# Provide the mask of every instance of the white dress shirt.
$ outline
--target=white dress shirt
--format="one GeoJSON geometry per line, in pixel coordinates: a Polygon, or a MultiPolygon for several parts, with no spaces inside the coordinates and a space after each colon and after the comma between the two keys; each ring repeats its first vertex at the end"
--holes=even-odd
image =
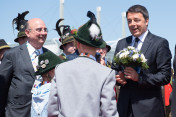
{"type": "MultiPolygon", "coordinates": [[[[146,37],[148,33],[148,30],[140,36],[138,37],[139,39],[137,47],[137,50],[140,51],[146,37]]],[[[132,36],[132,42],[131,46],[134,46],[135,40],[136,37],[132,36]]]]}

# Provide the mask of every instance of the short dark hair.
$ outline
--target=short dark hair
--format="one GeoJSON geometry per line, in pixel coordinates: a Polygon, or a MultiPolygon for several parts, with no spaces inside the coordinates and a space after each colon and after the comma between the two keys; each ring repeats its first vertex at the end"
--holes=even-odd
{"type": "Polygon", "coordinates": [[[149,14],[147,10],[144,6],[140,5],[134,5],[132,6],[128,9],[126,13],[126,18],[129,12],[137,13],[141,13],[146,21],[146,19],[149,19],[149,14]]]}

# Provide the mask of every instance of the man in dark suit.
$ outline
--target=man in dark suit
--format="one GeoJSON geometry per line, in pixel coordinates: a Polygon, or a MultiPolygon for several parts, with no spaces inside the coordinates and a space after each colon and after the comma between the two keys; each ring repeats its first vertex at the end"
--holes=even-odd
{"type": "Polygon", "coordinates": [[[173,86],[172,84],[173,89],[171,99],[171,113],[172,117],[176,117],[176,45],[175,48],[175,53],[173,63],[174,74],[173,81],[173,86]]]}
{"type": "Polygon", "coordinates": [[[3,116],[5,109],[5,116],[8,117],[30,117],[31,101],[32,96],[31,91],[33,85],[36,78],[34,73],[36,69],[37,62],[38,64],[38,59],[37,55],[47,51],[48,50],[42,47],[46,39],[47,35],[47,29],[44,22],[41,19],[37,18],[33,18],[27,22],[27,28],[25,32],[28,38],[28,42],[7,51],[4,56],[0,67],[0,116],[3,116]]]}
{"type": "Polygon", "coordinates": [[[135,5],[130,7],[126,13],[127,20],[129,29],[132,35],[119,41],[116,48],[115,55],[121,50],[129,46],[134,46],[135,42],[137,42],[136,49],[141,51],[144,55],[147,60],[147,63],[150,69],[142,70],[139,74],[131,67],[126,67],[123,73],[120,65],[115,65],[113,61],[113,68],[117,70],[118,74],[116,76],[117,85],[121,85],[118,101],[117,107],[120,117],[164,117],[164,108],[161,91],[161,86],[162,86],[170,82],[171,72],[171,53],[169,47],[168,41],[165,39],[160,37],[153,34],[148,30],[149,16],[147,9],[143,6],[139,5],[135,5]]]}

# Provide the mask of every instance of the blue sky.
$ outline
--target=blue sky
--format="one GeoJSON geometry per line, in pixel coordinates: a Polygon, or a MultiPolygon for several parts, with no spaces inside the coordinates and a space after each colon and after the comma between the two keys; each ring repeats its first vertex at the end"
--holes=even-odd
{"type": "MultiPolygon", "coordinates": [[[[127,10],[131,5],[137,4],[144,5],[148,9],[150,18],[149,19],[149,29],[152,33],[165,38],[169,41],[170,48],[173,55],[176,41],[175,37],[176,31],[175,26],[176,28],[176,0],[170,0],[166,1],[162,0],[64,0],[64,24],[70,25],[72,27],[77,28],[81,25],[87,22],[90,19],[86,16],[88,9],[96,14],[96,8],[101,5],[101,24],[100,24],[102,31],[104,40],[107,41],[116,40],[122,37],[122,21],[121,14],[127,10]]],[[[59,18],[59,0],[1,0],[0,3],[1,7],[0,8],[0,17],[1,15],[0,24],[0,38],[5,40],[9,43],[14,43],[14,39],[17,37],[17,33],[16,29],[13,33],[12,22],[13,18],[17,17],[17,14],[23,12],[27,10],[30,12],[26,17],[26,19],[37,18],[41,18],[46,24],[49,30],[47,39],[59,38],[58,33],[54,30],[56,22],[59,18]]],[[[131,35],[126,24],[126,26],[126,36],[131,35]]]]}

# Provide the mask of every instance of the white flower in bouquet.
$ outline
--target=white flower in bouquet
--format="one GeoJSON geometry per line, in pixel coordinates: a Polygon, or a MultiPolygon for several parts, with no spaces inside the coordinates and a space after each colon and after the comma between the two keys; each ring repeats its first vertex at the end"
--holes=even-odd
{"type": "Polygon", "coordinates": [[[129,54],[129,52],[127,51],[125,51],[119,55],[119,58],[126,58],[129,54]]]}
{"type": "Polygon", "coordinates": [[[131,50],[135,50],[135,48],[133,46],[129,46],[127,47],[131,50]]]}
{"type": "Polygon", "coordinates": [[[139,58],[139,54],[138,53],[133,55],[132,56],[133,60],[135,61],[139,58]]]}
{"type": "Polygon", "coordinates": [[[147,62],[147,60],[144,55],[145,54],[141,54],[141,58],[143,63],[147,62]]]}

